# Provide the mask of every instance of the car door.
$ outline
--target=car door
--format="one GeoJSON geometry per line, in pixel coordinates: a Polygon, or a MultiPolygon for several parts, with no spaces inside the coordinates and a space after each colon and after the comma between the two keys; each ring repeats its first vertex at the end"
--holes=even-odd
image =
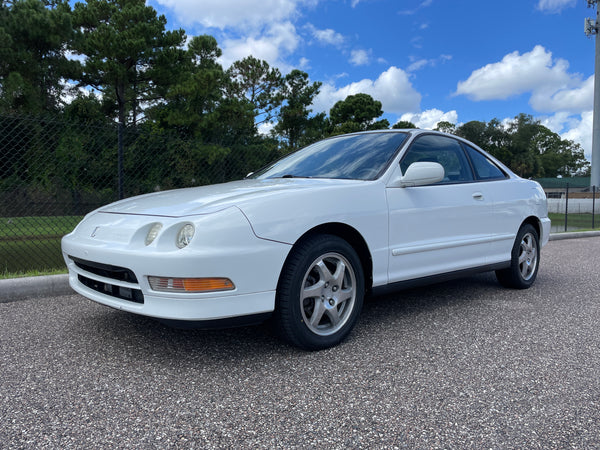
{"type": "Polygon", "coordinates": [[[476,181],[470,163],[460,142],[450,137],[431,134],[416,137],[398,164],[403,174],[411,163],[421,161],[432,161],[440,163],[444,168],[445,176],[442,181],[431,185],[411,187],[387,187],[386,192],[389,211],[389,263],[388,277],[389,283],[436,275],[485,265],[490,243],[490,230],[493,223],[493,201],[490,197],[486,183],[476,181]]]}
{"type": "Polygon", "coordinates": [[[490,236],[490,247],[487,262],[491,264],[499,263],[510,260],[510,256],[515,238],[524,218],[523,209],[528,197],[523,191],[522,183],[515,182],[505,172],[486,156],[471,146],[463,143],[463,147],[467,153],[477,179],[481,181],[486,190],[487,197],[493,200],[493,210],[494,218],[489,228],[490,236]]]}

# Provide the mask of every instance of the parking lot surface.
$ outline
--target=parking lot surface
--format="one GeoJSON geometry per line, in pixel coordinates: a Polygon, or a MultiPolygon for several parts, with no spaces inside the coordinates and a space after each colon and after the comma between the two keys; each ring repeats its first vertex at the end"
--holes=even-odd
{"type": "Polygon", "coordinates": [[[99,306],[77,295],[0,304],[0,448],[291,448],[600,448],[600,237],[551,242],[543,251],[539,276],[534,288],[524,291],[502,289],[490,273],[367,301],[358,326],[349,339],[339,347],[315,353],[302,352],[277,341],[267,325],[218,331],[174,330],[148,319],[99,306]]]}

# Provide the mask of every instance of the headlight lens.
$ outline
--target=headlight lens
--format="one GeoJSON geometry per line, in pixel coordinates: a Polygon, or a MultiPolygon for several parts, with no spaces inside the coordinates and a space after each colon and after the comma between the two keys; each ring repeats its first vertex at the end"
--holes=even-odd
{"type": "Polygon", "coordinates": [[[158,223],[154,223],[148,232],[146,237],[145,240],[145,245],[147,246],[149,245],[155,240],[159,233],[162,228],[162,224],[158,223]]]}
{"type": "Polygon", "coordinates": [[[195,232],[195,227],[191,224],[185,224],[180,230],[177,235],[176,239],[176,243],[177,247],[181,249],[187,246],[191,241],[193,237],[195,232]]]}

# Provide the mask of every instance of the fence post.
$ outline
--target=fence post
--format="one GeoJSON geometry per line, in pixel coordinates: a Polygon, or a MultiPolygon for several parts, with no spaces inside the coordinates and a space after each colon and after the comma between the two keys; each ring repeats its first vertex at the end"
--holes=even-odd
{"type": "Polygon", "coordinates": [[[567,183],[566,186],[566,194],[565,213],[565,226],[564,231],[567,232],[568,222],[568,208],[569,188],[569,183],[567,183]]]}
{"type": "Polygon", "coordinates": [[[120,200],[124,198],[124,190],[123,186],[124,182],[123,177],[124,179],[123,156],[124,151],[123,148],[123,128],[124,126],[122,122],[119,122],[118,127],[118,199],[120,200]]]}

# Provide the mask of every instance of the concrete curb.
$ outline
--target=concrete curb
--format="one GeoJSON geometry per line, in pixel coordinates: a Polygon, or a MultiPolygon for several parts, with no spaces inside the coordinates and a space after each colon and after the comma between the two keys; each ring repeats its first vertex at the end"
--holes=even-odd
{"type": "Polygon", "coordinates": [[[566,232],[556,233],[550,234],[550,241],[557,240],[571,239],[580,238],[593,237],[600,236],[600,231],[586,231],[582,232],[566,232]]]}
{"type": "Polygon", "coordinates": [[[56,275],[33,277],[9,279],[0,280],[0,303],[5,303],[32,298],[51,296],[61,296],[75,293],[69,286],[67,273],[66,274],[56,275]]]}
{"type": "MultiPolygon", "coordinates": [[[[67,273],[62,275],[57,275],[33,277],[0,280],[0,303],[5,303],[32,298],[43,297],[69,295],[75,293],[69,285],[67,273]]],[[[550,235],[550,241],[559,240],[580,238],[595,237],[600,236],[600,231],[586,231],[579,232],[554,233],[550,235]]]]}

